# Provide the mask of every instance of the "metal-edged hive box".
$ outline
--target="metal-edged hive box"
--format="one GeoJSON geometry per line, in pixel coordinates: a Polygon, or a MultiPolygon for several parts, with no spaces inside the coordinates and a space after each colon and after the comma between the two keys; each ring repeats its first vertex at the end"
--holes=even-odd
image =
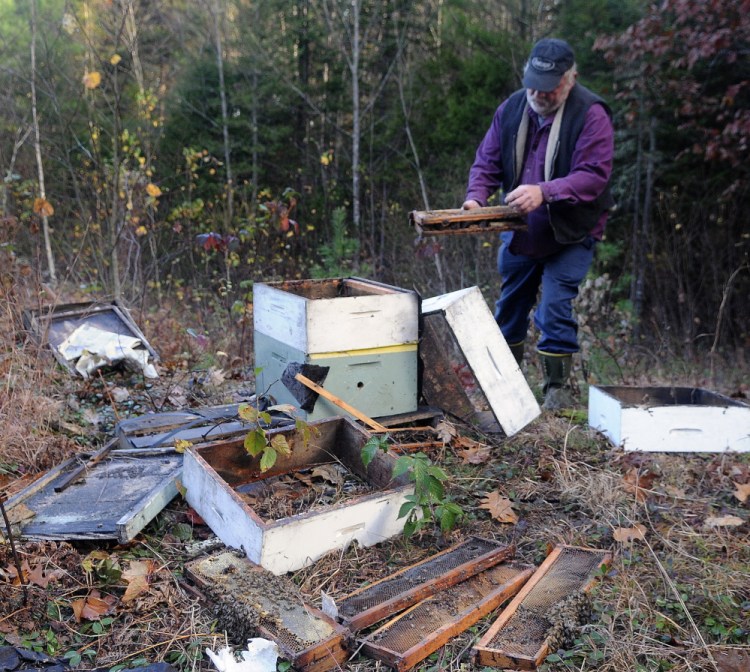
{"type": "Polygon", "coordinates": [[[677,387],[590,386],[589,391],[588,422],[591,427],[601,432],[615,445],[629,451],[668,452],[750,452],[750,406],[728,397],[699,388],[677,387]]]}
{"type": "Polygon", "coordinates": [[[542,413],[537,402],[497,325],[479,289],[472,287],[424,300],[421,307],[424,334],[420,346],[420,355],[423,364],[422,391],[427,402],[444,410],[485,431],[494,432],[502,431],[508,436],[515,434],[542,413]]]}
{"type": "Polygon", "coordinates": [[[380,451],[365,468],[360,452],[370,435],[347,418],[337,417],[313,422],[303,428],[290,427],[267,430],[268,440],[281,433],[292,450],[287,455],[279,454],[275,464],[263,473],[260,468],[260,457],[251,457],[245,449],[242,438],[195,445],[186,450],[183,471],[183,482],[188,502],[227,546],[243,550],[250,560],[276,574],[297,570],[313,562],[329,551],[342,548],[354,540],[367,547],[402,532],[405,519],[398,517],[401,506],[414,489],[405,475],[393,480],[392,472],[396,456],[380,451]],[[274,516],[252,504],[252,494],[266,488],[279,496],[279,506],[288,504],[297,494],[288,482],[308,484],[315,471],[326,465],[338,465],[367,486],[350,497],[309,505],[295,513],[284,513],[274,516]]]}
{"type": "MultiPolygon", "coordinates": [[[[416,411],[417,407],[418,383],[419,295],[415,292],[359,278],[334,279],[290,281],[254,284],[254,335],[255,365],[258,370],[257,389],[267,391],[277,402],[297,405],[297,401],[281,381],[282,374],[291,363],[310,364],[329,368],[323,387],[372,418],[416,411]]],[[[318,398],[312,411],[300,411],[301,417],[311,420],[340,415],[342,410],[324,398],[318,398]]]]}

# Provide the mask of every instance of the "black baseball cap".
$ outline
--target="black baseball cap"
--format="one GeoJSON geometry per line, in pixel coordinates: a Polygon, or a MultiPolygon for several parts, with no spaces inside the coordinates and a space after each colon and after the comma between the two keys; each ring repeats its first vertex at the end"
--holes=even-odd
{"type": "Polygon", "coordinates": [[[574,65],[574,52],[566,41],[553,38],[547,38],[539,41],[533,47],[524,71],[523,84],[525,88],[546,92],[554,90],[560,82],[562,75],[574,65]]]}

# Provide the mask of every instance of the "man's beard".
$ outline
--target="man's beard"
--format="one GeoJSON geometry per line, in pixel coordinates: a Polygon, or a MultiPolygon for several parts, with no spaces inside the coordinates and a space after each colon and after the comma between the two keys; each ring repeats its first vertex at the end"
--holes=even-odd
{"type": "Polygon", "coordinates": [[[543,117],[549,116],[558,110],[562,102],[557,99],[553,100],[544,100],[536,99],[527,90],[527,101],[532,110],[537,114],[543,117]]]}

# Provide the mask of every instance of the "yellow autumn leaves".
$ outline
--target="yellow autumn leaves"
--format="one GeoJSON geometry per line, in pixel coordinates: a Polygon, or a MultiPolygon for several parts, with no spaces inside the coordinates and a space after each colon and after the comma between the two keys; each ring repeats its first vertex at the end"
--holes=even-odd
{"type": "MultiPolygon", "coordinates": [[[[100,73],[97,71],[91,71],[84,74],[82,78],[82,82],[85,88],[92,90],[97,88],[101,83],[102,78],[100,73]]],[[[123,59],[117,54],[111,55],[110,62],[111,65],[116,66],[123,59]]]]}

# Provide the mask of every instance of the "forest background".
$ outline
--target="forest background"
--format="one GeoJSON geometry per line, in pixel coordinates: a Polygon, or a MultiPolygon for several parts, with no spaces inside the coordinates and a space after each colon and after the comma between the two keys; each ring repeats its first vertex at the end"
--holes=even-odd
{"type": "Polygon", "coordinates": [[[3,176],[0,254],[45,286],[44,303],[66,286],[87,297],[114,296],[153,315],[166,306],[187,308],[194,333],[217,330],[238,342],[249,329],[253,282],[356,274],[421,291],[424,297],[477,284],[492,302],[498,289],[494,237],[468,236],[417,241],[407,219],[410,210],[459,207],[475,149],[500,101],[519,86],[523,62],[534,39],[551,35],[566,38],[576,50],[580,81],[605,97],[614,109],[617,149],[614,184],[617,205],[579,305],[585,334],[613,355],[630,345],[657,361],[664,352],[690,358],[710,352],[732,366],[744,366],[749,337],[750,229],[747,224],[748,183],[750,1],[670,0],[653,4],[639,0],[504,0],[258,0],[0,0],[0,170],[3,176]]]}

